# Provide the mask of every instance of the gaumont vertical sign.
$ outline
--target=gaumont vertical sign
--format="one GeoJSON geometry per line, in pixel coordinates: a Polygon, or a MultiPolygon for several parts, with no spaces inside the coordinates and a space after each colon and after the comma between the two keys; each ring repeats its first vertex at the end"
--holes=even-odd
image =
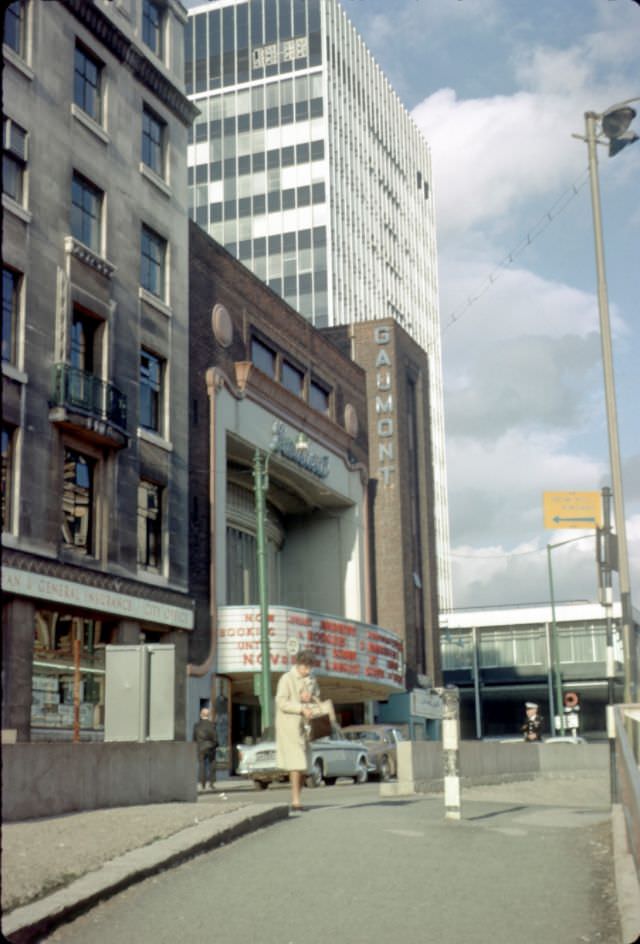
{"type": "MultiPolygon", "coordinates": [[[[402,639],[390,630],[354,621],[325,616],[314,612],[283,607],[269,607],[269,634],[271,670],[286,671],[295,660],[295,652],[303,648],[313,650],[316,660],[318,674],[355,680],[376,682],[400,689],[404,688],[402,639]]],[[[260,668],[260,612],[258,607],[222,607],[218,612],[218,673],[225,674],[255,671],[260,668]]]]}
{"type": "Polygon", "coordinates": [[[374,340],[378,348],[375,364],[376,378],[376,399],[375,403],[378,464],[378,477],[384,487],[392,484],[395,473],[395,418],[391,371],[392,363],[389,351],[389,346],[391,338],[390,329],[384,326],[375,326],[374,331],[374,340]]]}

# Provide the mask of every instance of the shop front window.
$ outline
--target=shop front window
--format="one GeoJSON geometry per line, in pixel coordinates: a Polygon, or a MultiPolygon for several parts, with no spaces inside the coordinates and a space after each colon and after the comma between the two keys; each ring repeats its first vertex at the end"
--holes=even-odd
{"type": "Polygon", "coordinates": [[[87,619],[58,611],[38,610],[35,615],[31,715],[32,740],[70,740],[74,735],[74,726],[77,722],[81,739],[101,739],[104,730],[105,644],[109,642],[110,628],[100,620],[87,619]],[[78,703],[77,714],[74,703],[77,697],[78,703]]]}

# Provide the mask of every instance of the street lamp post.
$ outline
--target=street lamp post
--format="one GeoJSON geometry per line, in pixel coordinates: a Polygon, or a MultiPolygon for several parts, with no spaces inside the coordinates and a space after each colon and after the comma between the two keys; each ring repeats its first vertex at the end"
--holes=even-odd
{"type": "Polygon", "coordinates": [[[586,539],[590,535],[583,535],[564,541],[547,545],[547,557],[551,612],[551,652],[553,687],[555,694],[555,710],[558,724],[553,723],[553,729],[558,727],[563,735],[565,730],[564,721],[564,709],[558,640],[558,635],[555,604],[555,597],[553,577],[552,558],[551,552],[555,548],[586,539]]]}
{"type": "MultiPolygon", "coordinates": [[[[254,454],[253,470],[256,523],[256,555],[260,620],[260,635],[261,667],[256,679],[256,688],[261,708],[261,726],[263,732],[273,724],[273,707],[270,659],[267,548],[266,524],[267,520],[266,498],[269,486],[268,467],[271,456],[279,446],[274,427],[274,436],[266,453],[256,447],[254,454]]],[[[303,432],[300,432],[294,445],[296,455],[300,455],[308,451],[309,445],[303,432]]]]}
{"type": "Polygon", "coordinates": [[[617,417],[610,322],[604,256],[597,156],[597,143],[603,143],[603,136],[609,140],[609,156],[615,156],[622,148],[638,139],[637,135],[628,129],[637,112],[628,103],[640,100],[635,98],[613,106],[601,114],[585,112],[585,138],[588,148],[598,292],[598,300],[611,475],[618,556],[619,583],[622,615],[622,630],[624,650],[624,699],[628,703],[637,699],[636,663],[631,600],[629,568],[617,417]]]}
{"type": "Polygon", "coordinates": [[[552,621],[551,630],[551,647],[553,683],[555,695],[555,719],[552,719],[552,733],[558,727],[564,734],[563,719],[563,706],[562,683],[560,671],[560,665],[554,589],[551,550],[555,545],[547,544],[547,555],[551,610],[552,621]]]}

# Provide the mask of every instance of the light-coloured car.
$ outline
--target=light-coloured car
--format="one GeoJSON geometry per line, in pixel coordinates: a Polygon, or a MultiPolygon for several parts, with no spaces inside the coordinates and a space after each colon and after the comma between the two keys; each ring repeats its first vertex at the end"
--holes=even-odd
{"type": "Polygon", "coordinates": [[[346,738],[367,747],[369,762],[369,773],[378,777],[383,781],[387,781],[397,775],[397,744],[407,739],[406,735],[400,727],[391,725],[374,724],[372,725],[351,725],[344,728],[343,732],[346,738]]]}
{"type": "MultiPolygon", "coordinates": [[[[365,745],[345,738],[339,726],[333,725],[331,736],[311,742],[311,764],[307,774],[307,785],[315,787],[322,784],[333,785],[339,777],[351,778],[356,783],[367,782],[369,769],[368,752],[365,745]]],[[[271,782],[286,781],[289,775],[276,766],[276,745],[273,732],[269,731],[254,745],[238,745],[237,750],[238,760],[237,773],[251,779],[258,788],[265,789],[271,782]]]]}

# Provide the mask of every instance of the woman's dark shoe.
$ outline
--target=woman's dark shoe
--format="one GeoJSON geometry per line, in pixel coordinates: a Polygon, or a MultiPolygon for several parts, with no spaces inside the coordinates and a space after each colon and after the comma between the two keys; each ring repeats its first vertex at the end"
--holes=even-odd
{"type": "Polygon", "coordinates": [[[292,812],[303,812],[307,809],[305,807],[299,804],[292,804],[290,808],[292,812]]]}

